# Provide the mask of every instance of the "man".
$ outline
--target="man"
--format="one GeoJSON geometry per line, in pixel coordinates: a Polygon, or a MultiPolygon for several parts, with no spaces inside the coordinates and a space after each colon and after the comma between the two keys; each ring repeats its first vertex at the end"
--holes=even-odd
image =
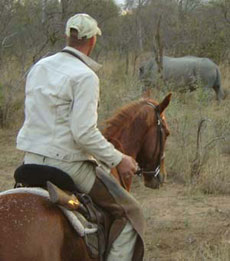
{"type": "MultiPolygon", "coordinates": [[[[119,173],[128,179],[137,169],[137,164],[133,158],[118,151],[103,136],[97,127],[97,111],[99,95],[99,80],[95,72],[100,66],[89,57],[96,43],[96,36],[101,35],[101,31],[93,18],[86,14],[76,14],[67,21],[66,32],[67,46],[59,53],[42,59],[32,67],[27,77],[26,84],[25,115],[25,121],[17,137],[17,148],[25,152],[24,164],[37,164],[53,166],[62,170],[72,177],[77,187],[81,192],[88,193],[96,203],[110,212],[114,219],[111,230],[116,229],[122,233],[114,240],[106,260],[113,261],[143,260],[143,242],[140,235],[143,229],[143,218],[141,210],[137,204],[133,207],[131,211],[139,222],[139,229],[135,227],[135,221],[128,217],[124,208],[116,203],[118,191],[122,188],[112,179],[109,173],[103,178],[96,175],[95,159],[109,168],[116,167],[119,173]],[[142,248],[137,254],[135,250],[138,246],[142,248]],[[108,184],[112,185],[113,189],[108,188],[108,184]]],[[[128,193],[122,191],[125,198],[124,202],[135,201],[128,193]]]]}

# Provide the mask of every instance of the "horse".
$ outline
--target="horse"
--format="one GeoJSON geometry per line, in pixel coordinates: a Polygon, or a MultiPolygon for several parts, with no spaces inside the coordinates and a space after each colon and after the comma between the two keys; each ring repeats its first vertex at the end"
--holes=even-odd
{"type": "MultiPolygon", "coordinates": [[[[83,237],[78,235],[58,207],[46,198],[37,195],[21,193],[19,194],[4,194],[4,192],[0,194],[0,260],[5,261],[51,261],[99,261],[99,258],[92,258],[89,253],[89,250],[83,237]]],[[[161,103],[158,103],[152,99],[144,99],[132,102],[123,107],[108,120],[106,122],[106,126],[103,133],[108,140],[118,149],[136,159],[139,165],[139,174],[143,174],[144,184],[150,188],[158,188],[163,181],[163,175],[161,171],[165,172],[164,163],[164,152],[166,139],[169,134],[169,129],[164,114],[164,112],[170,101],[171,97],[171,93],[165,97],[161,103]]],[[[132,179],[122,179],[114,167],[112,174],[117,180],[126,190],[130,191],[132,179]]]]}

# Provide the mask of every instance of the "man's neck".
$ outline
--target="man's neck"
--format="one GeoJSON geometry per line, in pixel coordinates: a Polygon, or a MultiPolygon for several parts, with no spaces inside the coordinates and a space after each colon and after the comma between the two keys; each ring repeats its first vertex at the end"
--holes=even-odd
{"type": "Polygon", "coordinates": [[[80,47],[75,48],[77,47],[72,47],[79,51],[83,53],[88,56],[89,56],[89,48],[84,46],[78,46],[80,47]]]}

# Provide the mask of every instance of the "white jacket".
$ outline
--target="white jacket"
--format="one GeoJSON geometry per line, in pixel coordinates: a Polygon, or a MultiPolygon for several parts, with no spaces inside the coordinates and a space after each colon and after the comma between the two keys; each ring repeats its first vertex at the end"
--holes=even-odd
{"type": "Polygon", "coordinates": [[[97,127],[97,111],[99,95],[99,79],[92,69],[96,70],[100,65],[87,56],[71,47],[66,47],[66,49],[76,53],[84,62],[70,54],[61,52],[42,59],[32,67],[27,77],[26,86],[25,113],[25,121],[17,137],[17,148],[24,151],[38,154],[53,158],[71,162],[76,161],[92,160],[95,159],[104,163],[111,168],[117,165],[122,160],[122,153],[115,149],[114,146],[105,139],[97,127]]]}

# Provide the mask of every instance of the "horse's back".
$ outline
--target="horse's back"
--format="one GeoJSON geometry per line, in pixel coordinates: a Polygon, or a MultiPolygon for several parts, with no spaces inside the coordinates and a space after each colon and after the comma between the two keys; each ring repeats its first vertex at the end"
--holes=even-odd
{"type": "Polygon", "coordinates": [[[36,195],[28,194],[9,194],[9,195],[0,195],[0,260],[3,261],[25,261],[29,260],[38,261],[62,261],[67,260],[69,261],[76,260],[76,249],[78,244],[82,245],[82,249],[84,249],[83,240],[77,236],[59,209],[45,198],[36,195]]]}

